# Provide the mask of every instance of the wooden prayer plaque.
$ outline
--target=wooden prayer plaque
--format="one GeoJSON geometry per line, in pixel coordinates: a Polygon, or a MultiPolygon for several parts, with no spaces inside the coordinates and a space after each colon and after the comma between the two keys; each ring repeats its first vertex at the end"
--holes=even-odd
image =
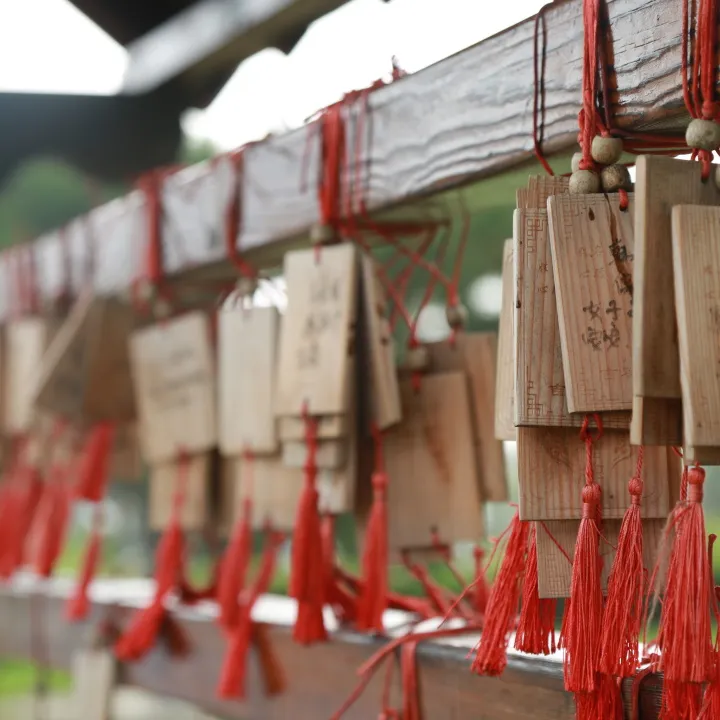
{"type": "Polygon", "coordinates": [[[647,438],[651,440],[648,444],[657,445],[670,445],[677,446],[682,444],[682,403],[680,399],[640,397],[636,396],[633,399],[633,408],[630,432],[632,445],[644,445],[647,438]]]}
{"type": "MultiPolygon", "coordinates": [[[[538,574],[538,590],[540,598],[569,598],[572,575],[571,561],[574,554],[580,520],[556,520],[535,523],[537,530],[538,574]],[[558,542],[565,552],[559,549],[553,538],[558,542]]],[[[659,518],[643,518],[643,565],[651,574],[655,565],[666,520],[659,518]]],[[[622,520],[614,519],[603,522],[602,532],[605,539],[601,537],[599,543],[599,550],[603,560],[602,587],[605,592],[615,553],[622,520]]]]}
{"type": "Polygon", "coordinates": [[[498,343],[494,423],[495,438],[501,440],[514,441],[516,437],[514,422],[515,411],[514,406],[514,366],[514,326],[515,300],[513,258],[513,239],[505,240],[503,251],[502,286],[502,297],[498,331],[498,343]]]}
{"type": "MultiPolygon", "coordinates": [[[[582,489],[584,482],[586,462],[586,448],[577,430],[562,428],[523,428],[518,430],[518,468],[520,517],[524,520],[567,520],[580,518],[582,514],[582,489]]],[[[595,480],[602,488],[602,514],[605,519],[622,518],[630,502],[627,486],[636,469],[638,449],[630,445],[628,433],[619,431],[606,431],[593,448],[593,467],[595,480]]],[[[644,490],[642,504],[643,518],[666,518],[670,508],[667,452],[665,447],[646,447],[644,454],[644,490]]]]}
{"type": "MultiPolygon", "coordinates": [[[[185,488],[185,498],[182,506],[180,522],[183,529],[187,531],[200,530],[204,528],[210,517],[210,491],[211,453],[193,454],[187,462],[185,488]]],[[[161,531],[166,528],[172,516],[173,506],[176,490],[178,486],[179,461],[175,460],[166,463],[154,465],[150,468],[149,485],[149,525],[152,530],[161,531]]]]}
{"type": "Polygon", "coordinates": [[[49,335],[48,322],[38,316],[10,322],[6,328],[6,360],[3,380],[5,389],[4,424],[5,432],[9,434],[21,434],[29,431],[32,421],[36,378],[49,335]]]}
{"type": "Polygon", "coordinates": [[[720,205],[720,192],[714,182],[701,182],[701,163],[658,156],[639,156],[636,161],[636,238],[634,332],[633,383],[634,394],[642,397],[665,398],[681,398],[678,342],[676,327],[673,273],[671,211],[674,205],[720,205]]]}
{"type": "Polygon", "coordinates": [[[310,415],[340,415],[347,412],[347,387],[350,382],[349,360],[354,351],[354,326],[356,314],[358,265],[356,249],[349,243],[322,249],[318,260],[314,249],[290,252],[285,255],[284,272],[287,285],[288,307],[282,323],[277,391],[275,409],[277,416],[300,416],[305,405],[310,415]]]}
{"type": "Polygon", "coordinates": [[[704,447],[703,456],[713,458],[708,448],[717,448],[720,454],[720,383],[717,378],[720,364],[720,207],[675,206],[672,211],[672,246],[682,395],[683,423],[685,444],[694,448],[694,454],[704,447]]]}
{"type": "MultiPolygon", "coordinates": [[[[348,419],[347,415],[338,415],[336,416],[321,416],[316,418],[318,438],[323,440],[330,439],[335,439],[345,437],[348,433],[348,419]]],[[[306,425],[304,419],[299,417],[294,417],[287,416],[279,418],[279,432],[280,438],[284,441],[303,441],[306,435],[306,425]]]]}
{"type": "MultiPolygon", "coordinates": [[[[334,470],[342,468],[348,460],[348,439],[341,440],[319,440],[316,459],[317,466],[322,469],[334,470]]],[[[292,468],[303,468],[307,459],[307,444],[303,441],[288,441],[282,443],[282,460],[285,465],[292,468]]]]}
{"type": "Polygon", "coordinates": [[[218,364],[219,442],[221,453],[225,455],[237,455],[247,450],[257,454],[274,454],[279,448],[275,414],[273,409],[275,384],[277,379],[277,344],[280,315],[275,307],[233,308],[226,305],[219,311],[218,364]]]}
{"type": "Polygon", "coordinates": [[[556,291],[562,358],[567,395],[568,410],[573,413],[632,410],[632,306],[634,243],[633,235],[634,201],[631,193],[628,208],[621,211],[619,196],[599,194],[589,195],[567,194],[548,198],[549,235],[556,291]]]}
{"type": "Polygon", "coordinates": [[[73,688],[75,713],[74,717],[78,720],[108,720],[110,713],[110,706],[117,679],[117,662],[111,649],[85,649],[74,654],[73,661],[73,688]]]}
{"type": "Polygon", "coordinates": [[[447,342],[430,343],[426,345],[430,355],[430,372],[462,371],[466,373],[469,381],[471,408],[481,495],[483,501],[507,502],[508,498],[502,442],[495,438],[494,425],[497,337],[496,333],[460,333],[457,338],[454,346],[447,342]]]}
{"type": "MultiPolygon", "coordinates": [[[[581,427],[584,414],[573,415],[569,412],[566,394],[566,376],[564,372],[548,226],[547,210],[515,210],[514,247],[516,290],[515,315],[515,424],[521,426],[581,427]]],[[[630,421],[629,413],[614,413],[603,415],[603,424],[609,428],[627,428],[630,421]]],[[[553,200],[571,196],[554,196],[553,200]]]]}
{"type": "Polygon", "coordinates": [[[258,456],[249,461],[239,457],[225,459],[234,488],[234,494],[232,504],[234,521],[238,519],[242,511],[244,499],[248,493],[252,501],[252,524],[254,529],[262,529],[268,520],[276,530],[291,531],[294,525],[297,509],[304,482],[304,475],[302,469],[285,467],[279,455],[273,456],[258,456]]]}
{"type": "Polygon", "coordinates": [[[107,421],[129,422],[136,415],[128,350],[128,342],[135,324],[132,308],[118,299],[84,294],[73,306],[69,315],[54,335],[42,357],[35,386],[35,406],[71,421],[78,426],[107,421]]]}
{"type": "Polygon", "coordinates": [[[130,342],[130,355],[140,427],[141,444],[145,459],[152,464],[170,461],[183,451],[193,454],[208,451],[217,444],[214,364],[208,319],[202,312],[191,312],[180,317],[134,332],[130,342]]]}
{"type": "Polygon", "coordinates": [[[483,530],[483,517],[475,471],[475,457],[466,376],[459,372],[424,375],[419,392],[414,391],[410,379],[401,378],[400,385],[403,413],[403,422],[384,433],[385,464],[388,475],[388,529],[391,554],[401,550],[429,546],[433,527],[444,542],[475,541],[481,537],[483,530]]]}
{"type": "Polygon", "coordinates": [[[365,323],[365,338],[368,345],[371,400],[371,410],[374,421],[381,430],[399,422],[401,418],[401,406],[392,332],[387,316],[387,302],[384,291],[376,272],[375,262],[369,255],[363,255],[361,261],[361,292],[362,316],[365,323]]]}

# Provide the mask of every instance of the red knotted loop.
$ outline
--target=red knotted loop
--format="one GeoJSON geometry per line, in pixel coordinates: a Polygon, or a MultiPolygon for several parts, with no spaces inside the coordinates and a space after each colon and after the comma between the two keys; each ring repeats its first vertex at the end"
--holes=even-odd
{"type": "Polygon", "coordinates": [[[632,503],[639,505],[641,501],[643,490],[643,484],[642,480],[638,477],[634,477],[629,481],[628,490],[632,498],[632,503]]]}
{"type": "Polygon", "coordinates": [[[596,413],[592,415],[586,415],[581,426],[580,436],[583,441],[592,443],[596,443],[603,435],[603,425],[602,420],[599,414],[596,413]],[[590,426],[590,421],[591,417],[594,421],[597,429],[596,435],[593,437],[590,426]]]}
{"type": "Polygon", "coordinates": [[[688,488],[687,498],[689,503],[701,503],[704,496],[704,490],[705,470],[699,467],[689,467],[687,476],[688,488]]]}

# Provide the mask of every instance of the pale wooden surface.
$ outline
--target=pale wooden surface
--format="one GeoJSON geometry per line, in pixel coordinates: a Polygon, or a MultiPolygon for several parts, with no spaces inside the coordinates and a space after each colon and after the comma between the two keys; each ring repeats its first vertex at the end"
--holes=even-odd
{"type": "Polygon", "coordinates": [[[223,455],[233,455],[248,451],[258,454],[271,454],[276,452],[279,446],[276,419],[274,412],[274,392],[277,379],[277,347],[280,319],[279,311],[273,307],[241,308],[227,303],[219,310],[218,333],[218,364],[219,446],[223,455]]]}
{"type": "MultiPolygon", "coordinates": [[[[518,428],[518,468],[520,516],[524,520],[550,520],[577,519],[582,516],[582,489],[585,481],[586,447],[575,428],[518,428]]],[[[606,431],[593,448],[593,465],[595,481],[602,487],[602,516],[607,519],[622,518],[629,502],[627,483],[636,471],[637,449],[629,444],[629,435],[621,431],[606,431]]],[[[669,470],[666,448],[650,447],[644,450],[644,473],[643,516],[649,518],[666,516],[669,510],[669,470]]]]}
{"type": "MultiPolygon", "coordinates": [[[[348,438],[339,439],[319,440],[317,445],[316,464],[318,468],[334,470],[341,468],[345,465],[348,459],[348,438]]],[[[305,465],[308,453],[307,445],[303,439],[298,441],[283,441],[281,453],[282,460],[288,467],[301,468],[305,465]]]]}
{"type": "Polygon", "coordinates": [[[634,445],[646,445],[677,446],[682,444],[682,403],[680,398],[655,398],[634,396],[633,401],[633,409],[630,429],[631,441],[634,445]]]}
{"type": "Polygon", "coordinates": [[[77,720],[106,720],[111,706],[117,679],[117,662],[111,650],[80,649],[74,656],[72,673],[73,681],[73,693],[77,720]]]}
{"type": "Polygon", "coordinates": [[[514,339],[515,290],[513,250],[513,239],[507,239],[503,248],[502,285],[502,296],[498,330],[497,368],[495,393],[496,401],[494,417],[494,427],[495,437],[499,440],[514,441],[516,437],[514,422],[515,410],[515,393],[514,382],[515,378],[514,339]]]}
{"type": "Polygon", "coordinates": [[[401,379],[400,386],[403,409],[403,422],[386,431],[384,439],[385,462],[388,475],[388,532],[391,551],[416,547],[427,547],[430,543],[432,529],[436,527],[442,542],[475,541],[481,536],[483,519],[475,468],[475,456],[466,376],[460,372],[424,375],[419,392],[415,392],[409,379],[401,379]]]}
{"type": "Polygon", "coordinates": [[[426,344],[430,357],[429,372],[463,371],[467,376],[477,462],[477,469],[482,501],[506,502],[508,495],[502,442],[495,438],[494,420],[496,409],[495,387],[496,381],[497,333],[460,333],[452,345],[447,341],[426,344]]]}
{"type": "Polygon", "coordinates": [[[684,439],[687,446],[716,447],[720,450],[720,383],[717,378],[720,365],[720,207],[706,207],[677,204],[672,210],[672,249],[682,396],[684,439]]]}
{"type": "Polygon", "coordinates": [[[340,415],[348,412],[348,387],[351,382],[350,358],[353,353],[357,303],[358,253],[353,245],[344,244],[323,249],[317,258],[314,250],[297,251],[286,254],[284,264],[284,275],[287,285],[288,307],[283,319],[280,340],[278,381],[275,410],[277,415],[301,416],[304,406],[310,415],[340,415]]]}
{"type": "Polygon", "coordinates": [[[208,451],[217,445],[215,363],[210,342],[210,330],[207,317],[202,312],[191,312],[179,317],[136,331],[130,341],[130,355],[143,455],[149,463],[167,462],[178,456],[181,452],[196,453],[208,451]]]}
{"type": "Polygon", "coordinates": [[[573,413],[632,410],[632,281],[634,250],[633,228],[634,210],[633,194],[628,195],[629,203],[627,210],[621,210],[618,195],[591,195],[565,194],[550,197],[547,202],[549,236],[557,302],[557,307],[568,410],[573,413]]]}
{"type": "MultiPolygon", "coordinates": [[[[348,415],[338,415],[318,416],[314,418],[317,424],[317,438],[325,440],[341,438],[348,435],[348,415]]],[[[306,423],[302,417],[285,416],[278,418],[278,434],[283,441],[304,441],[307,431],[306,423]]]]}
{"type": "MultiPolygon", "coordinates": [[[[187,462],[185,485],[185,498],[180,515],[180,523],[184,530],[198,530],[204,527],[210,516],[210,453],[199,453],[191,456],[187,462]]],[[[149,478],[148,522],[151,529],[160,531],[165,530],[172,516],[175,495],[178,490],[179,471],[179,461],[171,461],[151,466],[149,478]]]]}
{"type": "MultiPolygon", "coordinates": [[[[551,598],[560,598],[569,597],[572,574],[572,566],[570,561],[573,557],[579,528],[580,520],[556,520],[536,523],[537,531],[538,563],[538,590],[540,597],[551,598]]],[[[655,565],[665,523],[665,519],[644,517],[642,522],[643,534],[643,564],[650,576],[655,565]]],[[[622,520],[612,519],[603,522],[599,542],[599,552],[603,560],[602,585],[606,588],[615,554],[622,520]]]]}
{"type": "Polygon", "coordinates": [[[393,335],[387,315],[387,301],[384,290],[377,275],[375,261],[367,255],[363,255],[361,262],[360,281],[361,289],[362,319],[365,323],[365,340],[368,344],[369,360],[369,372],[371,399],[370,403],[372,416],[379,429],[383,430],[399,422],[401,418],[401,406],[397,370],[394,353],[393,335]]]}

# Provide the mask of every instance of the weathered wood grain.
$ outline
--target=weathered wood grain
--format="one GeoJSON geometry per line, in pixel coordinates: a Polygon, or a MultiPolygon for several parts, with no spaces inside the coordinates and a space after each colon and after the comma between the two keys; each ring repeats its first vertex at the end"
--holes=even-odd
{"type": "Polygon", "coordinates": [[[498,346],[496,384],[495,392],[496,402],[494,416],[494,426],[495,436],[498,440],[513,441],[517,438],[514,423],[515,408],[514,335],[515,293],[513,240],[509,239],[504,242],[503,253],[502,280],[502,294],[498,333],[498,346]]]}
{"type": "MultiPolygon", "coordinates": [[[[363,168],[367,169],[368,203],[371,209],[385,208],[497,173],[532,159],[532,105],[533,23],[532,18],[373,94],[370,100],[372,131],[362,154],[363,168]]],[[[673,0],[608,0],[617,88],[613,98],[617,124],[624,128],[663,127],[683,131],[686,123],[680,89],[681,6],[673,0]]],[[[319,149],[315,129],[305,127],[280,136],[272,136],[248,149],[242,193],[243,229],[237,245],[263,266],[275,264],[290,239],[305,237],[310,225],[318,218],[316,188],[319,149]]],[[[546,11],[547,49],[545,81],[545,152],[570,150],[576,143],[583,41],[582,3],[576,1],[555,3],[546,11]]],[[[97,254],[96,286],[103,291],[123,289],[139,271],[145,234],[142,196],[137,192],[92,214],[93,230],[103,248],[97,254]]],[[[166,247],[173,259],[174,272],[202,267],[223,257],[210,236],[217,233],[217,222],[197,222],[203,232],[188,239],[184,259],[166,247]]],[[[58,253],[44,253],[42,263],[55,263],[58,253]]],[[[73,254],[73,264],[83,261],[82,253],[73,254]]],[[[206,202],[213,213],[222,204],[206,202]]],[[[42,277],[57,277],[58,272],[43,272],[42,277]]],[[[43,294],[51,294],[43,280],[43,294]]],[[[73,278],[83,275],[73,267],[73,278]]]]}

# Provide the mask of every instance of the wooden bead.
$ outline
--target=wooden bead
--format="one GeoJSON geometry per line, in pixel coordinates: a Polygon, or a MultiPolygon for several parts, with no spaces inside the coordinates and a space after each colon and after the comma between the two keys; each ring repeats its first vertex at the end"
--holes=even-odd
{"type": "Polygon", "coordinates": [[[317,223],[311,227],[310,234],[310,240],[313,245],[321,245],[330,243],[335,240],[335,230],[329,225],[317,223]]]}
{"type": "Polygon", "coordinates": [[[689,147],[693,149],[712,151],[720,146],[720,124],[713,121],[696,118],[690,122],[686,131],[686,142],[689,147]]]}
{"type": "Polygon", "coordinates": [[[599,192],[601,186],[599,176],[594,172],[590,170],[579,170],[572,173],[569,183],[569,192],[576,194],[591,194],[599,192]]]}
{"type": "Polygon", "coordinates": [[[419,344],[417,347],[409,348],[406,355],[405,366],[409,371],[417,372],[425,370],[429,364],[429,353],[427,347],[419,344]]]}
{"type": "Polygon", "coordinates": [[[600,175],[601,183],[603,191],[607,193],[614,193],[621,189],[630,190],[632,186],[631,178],[628,169],[624,165],[614,164],[603,168],[600,175]]]}
{"type": "Polygon", "coordinates": [[[591,155],[594,161],[602,165],[612,165],[618,162],[622,155],[623,149],[623,144],[621,138],[598,136],[593,137],[591,148],[591,155]]]}
{"type": "Polygon", "coordinates": [[[573,154],[571,161],[571,168],[572,174],[580,170],[580,164],[583,158],[582,152],[577,152],[573,154]]]}
{"type": "Polygon", "coordinates": [[[255,292],[257,290],[258,284],[257,278],[253,277],[242,277],[237,280],[235,287],[235,291],[239,296],[244,297],[252,296],[255,292]]]}
{"type": "Polygon", "coordinates": [[[465,306],[459,303],[454,305],[448,305],[446,308],[446,319],[449,326],[455,330],[459,329],[465,326],[468,318],[468,312],[465,306]]]}

